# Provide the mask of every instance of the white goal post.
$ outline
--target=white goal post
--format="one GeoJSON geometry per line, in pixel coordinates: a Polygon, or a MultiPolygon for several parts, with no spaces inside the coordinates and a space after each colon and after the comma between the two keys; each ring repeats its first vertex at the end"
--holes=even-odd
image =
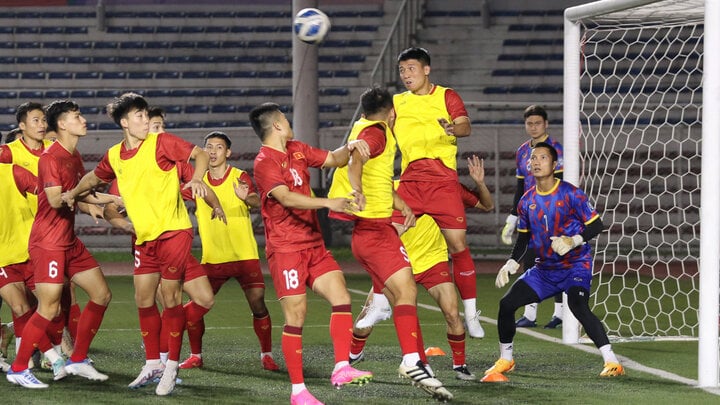
{"type": "MultiPolygon", "coordinates": [[[[698,338],[698,386],[718,387],[720,278],[720,83],[720,56],[713,52],[704,53],[703,49],[720,49],[720,0],[603,0],[566,9],[564,28],[564,179],[584,189],[597,207],[608,230],[595,240],[595,276],[591,306],[607,327],[609,336],[616,339],[698,338]]],[[[579,342],[578,323],[566,308],[563,325],[563,342],[571,344],[579,342]]]]}

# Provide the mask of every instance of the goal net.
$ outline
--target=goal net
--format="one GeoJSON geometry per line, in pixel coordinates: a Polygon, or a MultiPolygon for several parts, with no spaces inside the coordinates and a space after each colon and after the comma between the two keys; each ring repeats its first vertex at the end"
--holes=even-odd
{"type": "Polygon", "coordinates": [[[704,4],[702,0],[666,0],[610,12],[580,19],[579,68],[579,182],[596,206],[607,229],[595,241],[594,293],[590,301],[594,311],[603,321],[611,338],[622,339],[681,338],[698,336],[698,262],[700,247],[700,212],[701,166],[704,4]]]}

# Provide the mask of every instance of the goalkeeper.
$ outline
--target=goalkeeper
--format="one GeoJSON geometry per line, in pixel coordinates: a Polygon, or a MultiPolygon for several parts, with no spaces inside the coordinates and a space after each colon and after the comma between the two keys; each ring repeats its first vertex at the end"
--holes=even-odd
{"type": "Polygon", "coordinates": [[[600,377],[612,377],[624,374],[624,369],[613,352],[603,325],[591,311],[589,305],[593,258],[590,245],[584,243],[602,232],[603,225],[599,215],[589,202],[585,193],[571,184],[554,177],[554,171],[558,163],[557,151],[548,143],[540,142],[533,147],[530,160],[531,171],[536,180],[536,186],[524,194],[518,205],[518,238],[510,258],[500,270],[496,279],[496,285],[499,289],[508,283],[510,274],[514,274],[519,267],[519,262],[525,254],[528,246],[532,248],[538,258],[535,265],[520,276],[499,302],[498,329],[500,345],[500,359],[484,373],[483,382],[507,381],[506,377],[497,375],[511,372],[515,366],[513,355],[513,340],[516,330],[514,315],[518,308],[532,302],[537,302],[563,291],[568,295],[568,306],[603,356],[604,366],[600,377]]]}
{"type": "MultiPolygon", "coordinates": [[[[558,154],[558,163],[554,171],[554,176],[562,180],[563,170],[563,148],[561,144],[550,137],[547,132],[549,126],[547,113],[544,108],[536,105],[530,105],[524,111],[525,132],[531,138],[519,147],[516,153],[516,173],[517,183],[511,212],[508,216],[501,235],[502,243],[512,245],[512,236],[516,228],[517,220],[517,204],[524,193],[535,185],[535,179],[531,173],[530,158],[532,147],[539,142],[545,142],[554,147],[558,154]]],[[[517,320],[516,327],[536,327],[537,309],[538,303],[534,302],[525,306],[523,316],[517,320]]],[[[562,324],[562,308],[563,298],[561,292],[554,297],[554,310],[552,318],[543,328],[553,329],[562,324]]],[[[535,264],[535,254],[526,254],[523,263],[523,267],[526,271],[535,264]]]]}

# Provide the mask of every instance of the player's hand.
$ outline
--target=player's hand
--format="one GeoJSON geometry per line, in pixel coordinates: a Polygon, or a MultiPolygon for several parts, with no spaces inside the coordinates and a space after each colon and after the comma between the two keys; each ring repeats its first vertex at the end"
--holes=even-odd
{"type": "Polygon", "coordinates": [[[73,193],[69,191],[67,192],[61,193],[60,197],[62,202],[69,207],[71,211],[74,210],[75,203],[75,199],[72,194],[73,193]]]}
{"type": "Polygon", "coordinates": [[[366,203],[366,198],[363,193],[359,192],[355,190],[353,190],[349,193],[348,198],[351,198],[353,202],[358,209],[358,211],[360,211],[364,210],[366,203]]]}
{"type": "Polygon", "coordinates": [[[193,179],[186,183],[183,189],[188,189],[189,187],[192,191],[193,198],[202,198],[206,197],[208,192],[206,184],[200,180],[193,179]]]}
{"type": "Polygon", "coordinates": [[[484,168],[484,160],[479,158],[477,155],[473,155],[467,159],[468,163],[468,168],[470,177],[477,183],[483,183],[485,175],[484,168]]]}
{"type": "Polygon", "coordinates": [[[496,278],[495,284],[497,288],[501,288],[505,286],[509,281],[509,274],[515,274],[519,268],[519,263],[512,259],[508,259],[506,263],[501,267],[496,278]]]}
{"type": "Polygon", "coordinates": [[[360,154],[363,159],[370,159],[370,150],[369,146],[366,141],[362,140],[356,140],[348,142],[347,147],[351,153],[356,149],[360,154]]]}
{"type": "Polygon", "coordinates": [[[409,206],[405,205],[400,211],[404,217],[404,221],[403,226],[405,230],[406,231],[410,228],[415,226],[416,222],[416,218],[412,210],[409,206]]]}
{"type": "Polygon", "coordinates": [[[238,178],[236,183],[235,181],[233,184],[234,191],[236,196],[243,201],[245,201],[246,200],[249,193],[249,189],[250,189],[248,184],[239,178],[238,178]]]}
{"type": "Polygon", "coordinates": [[[508,245],[512,245],[512,237],[517,225],[518,217],[514,215],[510,214],[506,219],[506,223],[502,230],[501,235],[501,239],[504,244],[508,245]]]}
{"type": "Polygon", "coordinates": [[[438,122],[443,128],[447,136],[454,136],[454,124],[448,121],[447,119],[443,118],[438,118],[437,120],[438,122]]]}
{"type": "Polygon", "coordinates": [[[96,204],[89,203],[87,204],[88,214],[95,220],[95,224],[99,224],[99,220],[104,218],[104,207],[100,206],[96,204]]]}
{"type": "Polygon", "coordinates": [[[221,207],[215,207],[212,212],[211,215],[211,220],[214,219],[218,219],[222,221],[223,223],[227,224],[227,220],[224,211],[221,207]]]}
{"type": "Polygon", "coordinates": [[[552,242],[551,247],[558,255],[563,256],[571,250],[583,244],[584,241],[581,235],[575,235],[571,237],[563,235],[564,236],[551,236],[550,238],[552,242]]]}
{"type": "Polygon", "coordinates": [[[327,199],[327,208],[332,211],[337,212],[342,212],[346,213],[351,214],[358,212],[357,205],[350,199],[343,197],[337,198],[331,198],[327,199]]]}

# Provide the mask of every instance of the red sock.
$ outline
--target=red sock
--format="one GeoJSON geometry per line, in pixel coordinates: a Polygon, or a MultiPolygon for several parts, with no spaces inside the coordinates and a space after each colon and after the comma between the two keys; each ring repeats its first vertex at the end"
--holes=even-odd
{"type": "Polygon", "coordinates": [[[164,308],[161,314],[160,342],[159,340],[159,353],[168,353],[169,350],[168,347],[169,336],[167,327],[166,312],[164,308]]]}
{"type": "Polygon", "coordinates": [[[418,317],[417,330],[417,345],[418,353],[423,364],[429,364],[425,351],[423,338],[421,328],[419,323],[419,319],[418,317]]]}
{"type": "Polygon", "coordinates": [[[460,366],[465,364],[465,334],[455,335],[448,333],[447,335],[447,339],[452,352],[452,357],[454,365],[460,366]]]}
{"type": "Polygon", "coordinates": [[[257,316],[253,313],[253,326],[255,333],[258,338],[260,345],[261,349],[261,353],[266,353],[272,351],[272,328],[271,319],[269,313],[268,313],[263,316],[257,316]]]}
{"type": "Polygon", "coordinates": [[[348,355],[351,345],[352,325],[353,323],[350,303],[345,305],[341,305],[333,306],[329,326],[331,339],[333,343],[334,351],[335,363],[348,360],[348,355]]]}
{"type": "Polygon", "coordinates": [[[393,318],[402,354],[405,355],[410,353],[414,353],[418,351],[418,344],[417,339],[418,335],[417,324],[418,326],[417,314],[417,310],[416,306],[404,304],[406,305],[396,305],[393,311],[393,318]]]}
{"type": "Polygon", "coordinates": [[[77,336],[72,355],[70,359],[73,362],[80,362],[87,358],[87,354],[89,347],[97,332],[102,322],[107,307],[89,301],[79,318],[77,336]]]}
{"type": "Polygon", "coordinates": [[[467,247],[464,251],[451,254],[454,281],[458,289],[461,299],[470,299],[477,298],[477,288],[475,266],[468,248],[467,247]]]}
{"type": "Polygon", "coordinates": [[[350,348],[350,353],[355,356],[359,355],[363,350],[369,336],[360,336],[354,333],[353,332],[350,348]]]}
{"type": "Polygon", "coordinates": [[[139,321],[141,334],[145,349],[146,359],[151,360],[160,359],[159,353],[161,320],[157,306],[154,303],[152,306],[144,308],[138,308],[139,321]]]}
{"type": "Polygon", "coordinates": [[[76,303],[70,306],[68,313],[67,326],[69,332],[74,341],[77,337],[77,333],[79,321],[81,314],[81,310],[79,304],[76,303]]]}
{"type": "Polygon", "coordinates": [[[302,327],[294,327],[285,325],[283,329],[282,341],[281,345],[291,384],[299,384],[304,383],[303,371],[302,368],[303,364],[302,347],[302,327]]]}
{"type": "Polygon", "coordinates": [[[22,337],[25,326],[36,310],[32,309],[26,312],[22,315],[18,317],[13,313],[14,331],[15,337],[22,337]]]}
{"type": "Polygon", "coordinates": [[[163,326],[167,328],[168,340],[168,360],[179,361],[179,357],[182,345],[182,341],[185,322],[185,313],[181,305],[170,308],[165,308],[163,315],[163,326]]]}
{"type": "Polygon", "coordinates": [[[60,315],[52,319],[48,328],[48,336],[50,340],[51,344],[56,346],[62,344],[62,336],[65,323],[65,317],[62,313],[60,315]]]}
{"type": "Polygon", "coordinates": [[[36,312],[31,317],[28,321],[23,331],[23,335],[20,347],[16,357],[12,365],[12,371],[17,372],[22,371],[28,368],[29,360],[44,335],[47,339],[47,331],[50,321],[36,312]]]}
{"type": "Polygon", "coordinates": [[[202,353],[202,340],[205,330],[205,326],[203,316],[210,310],[199,305],[192,301],[189,301],[183,308],[185,313],[186,325],[191,351],[191,353],[196,354],[202,353]]]}

